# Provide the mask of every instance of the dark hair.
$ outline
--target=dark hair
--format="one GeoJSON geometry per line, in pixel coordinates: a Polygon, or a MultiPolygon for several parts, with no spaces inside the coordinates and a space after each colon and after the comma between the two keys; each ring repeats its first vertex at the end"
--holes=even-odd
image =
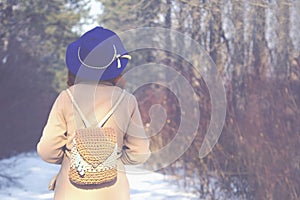
{"type": "MultiPolygon", "coordinates": [[[[78,77],[69,70],[68,69],[67,84],[69,86],[71,86],[75,84],[75,80],[76,80],[76,84],[81,82],[86,81],[86,80],[78,78],[78,77]]],[[[116,85],[117,81],[119,80],[122,75],[119,75],[118,77],[108,80],[104,81],[107,82],[109,82],[113,84],[114,85],[116,85]]],[[[103,81],[99,81],[98,83],[105,82],[103,81]]]]}

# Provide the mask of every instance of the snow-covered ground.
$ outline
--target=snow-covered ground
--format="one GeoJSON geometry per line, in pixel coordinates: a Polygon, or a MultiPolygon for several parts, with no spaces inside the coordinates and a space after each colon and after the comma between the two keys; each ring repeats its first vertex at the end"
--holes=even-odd
{"type": "MultiPolygon", "coordinates": [[[[0,166],[1,174],[13,175],[16,179],[17,182],[11,183],[5,186],[5,185],[0,188],[0,200],[46,200],[53,199],[53,192],[47,189],[49,181],[53,175],[57,173],[59,166],[45,163],[38,157],[36,153],[24,153],[17,156],[7,159],[0,160],[0,166]]],[[[131,200],[145,200],[145,199],[162,200],[170,199],[175,200],[191,200],[196,198],[193,194],[185,192],[177,187],[176,184],[172,184],[168,181],[166,181],[166,177],[161,174],[153,172],[147,172],[143,173],[128,173],[128,177],[131,189],[131,200]]],[[[7,183],[6,179],[0,176],[0,183],[7,183]]]]}

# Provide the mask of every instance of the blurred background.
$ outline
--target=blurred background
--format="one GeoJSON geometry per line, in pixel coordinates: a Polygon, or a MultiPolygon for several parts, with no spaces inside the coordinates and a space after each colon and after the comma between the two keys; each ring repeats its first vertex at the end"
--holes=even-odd
{"type": "MultiPolygon", "coordinates": [[[[211,107],[209,92],[203,80],[184,59],[172,54],[149,49],[133,52],[135,58],[128,67],[133,67],[141,63],[150,62],[161,63],[172,67],[185,76],[196,92],[201,114],[197,136],[192,144],[182,157],[161,172],[172,176],[178,185],[198,195],[200,199],[300,199],[300,63],[300,1],[296,0],[130,0],[55,0],[51,1],[37,0],[0,0],[0,135],[0,158],[12,156],[21,152],[34,151],[53,102],[60,91],[67,87],[66,82],[65,52],[67,45],[83,33],[96,25],[104,26],[118,32],[139,27],[163,27],[178,31],[189,36],[202,45],[216,64],[223,80],[227,97],[227,113],[224,128],[217,144],[209,155],[203,159],[199,159],[198,152],[209,124],[211,107]]],[[[149,123],[148,109],[154,104],[161,104],[167,111],[168,119],[161,132],[151,138],[151,150],[158,150],[171,141],[180,123],[180,108],[174,94],[169,89],[153,84],[135,91],[146,128],[149,123]]],[[[166,39],[176,47],[177,38],[168,38],[167,34],[166,39]]]]}

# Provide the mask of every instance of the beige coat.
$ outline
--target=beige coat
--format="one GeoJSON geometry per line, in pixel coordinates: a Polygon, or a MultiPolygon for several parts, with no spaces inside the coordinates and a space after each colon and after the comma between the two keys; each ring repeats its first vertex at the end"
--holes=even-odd
{"type": "MultiPolygon", "coordinates": [[[[37,146],[37,152],[43,160],[50,163],[61,164],[61,168],[56,181],[55,191],[55,195],[54,199],[59,200],[80,200],[84,199],[93,200],[129,200],[129,185],[124,168],[124,164],[139,164],[144,162],[149,156],[149,141],[146,139],[137,103],[135,97],[127,92],[124,98],[114,113],[104,126],[114,128],[116,132],[118,141],[119,152],[121,156],[118,160],[118,173],[117,182],[112,186],[100,189],[94,189],[86,190],[77,188],[70,183],[68,176],[68,171],[70,166],[69,155],[75,130],[84,126],[66,91],[62,91],[59,95],[54,103],[42,136],[37,146]]],[[[108,83],[99,85],[88,83],[80,83],[70,88],[83,113],[92,124],[97,124],[105,115],[116,101],[122,91],[119,87],[113,86],[108,83]]]]}

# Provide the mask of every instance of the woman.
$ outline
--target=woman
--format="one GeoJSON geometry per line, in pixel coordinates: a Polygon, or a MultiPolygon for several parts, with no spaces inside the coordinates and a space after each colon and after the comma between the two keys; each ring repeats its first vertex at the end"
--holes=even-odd
{"type": "MultiPolygon", "coordinates": [[[[113,127],[117,140],[117,144],[118,158],[117,163],[118,169],[116,182],[108,187],[83,189],[73,184],[69,179],[70,161],[71,150],[73,146],[72,142],[75,136],[75,131],[85,126],[67,91],[62,91],[57,98],[52,108],[41,138],[37,146],[37,152],[43,160],[50,163],[61,164],[61,168],[55,180],[54,199],[61,200],[68,199],[88,199],[129,200],[129,186],[124,167],[127,164],[139,164],[145,162],[149,156],[149,142],[146,137],[142,124],[137,102],[134,96],[126,92],[124,97],[112,115],[105,123],[103,127],[113,127]]],[[[83,35],[77,40],[68,46],[66,54],[66,62],[68,70],[68,80],[69,90],[71,94],[76,101],[82,112],[91,124],[96,124],[104,117],[121,95],[123,91],[118,85],[123,82],[121,75],[127,64],[130,57],[124,47],[119,37],[113,32],[107,29],[100,27],[96,27],[83,35]]]]}

